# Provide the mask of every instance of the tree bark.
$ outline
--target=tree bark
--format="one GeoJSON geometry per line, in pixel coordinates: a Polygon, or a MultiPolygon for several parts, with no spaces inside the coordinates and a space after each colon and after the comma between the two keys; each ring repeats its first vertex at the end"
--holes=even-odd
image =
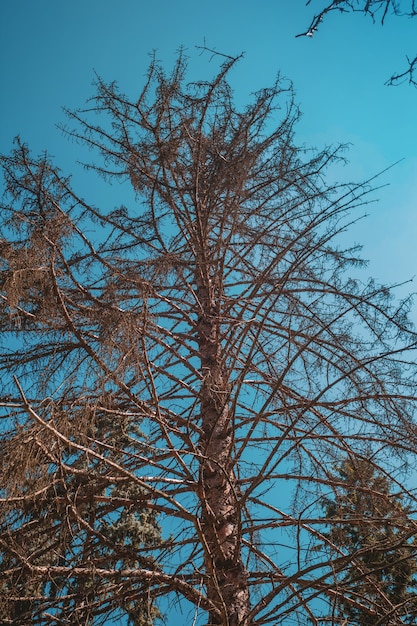
{"type": "Polygon", "coordinates": [[[235,474],[233,467],[233,415],[228,402],[228,380],[221,347],[219,306],[220,296],[216,291],[213,280],[208,276],[197,276],[197,293],[201,310],[198,322],[198,339],[201,364],[202,383],[201,388],[201,420],[202,426],[200,487],[201,491],[202,515],[201,524],[206,543],[205,548],[206,569],[208,573],[207,596],[219,610],[223,618],[211,616],[210,625],[237,626],[246,625],[250,609],[247,571],[242,561],[241,548],[242,544],[239,501],[235,474]]]}

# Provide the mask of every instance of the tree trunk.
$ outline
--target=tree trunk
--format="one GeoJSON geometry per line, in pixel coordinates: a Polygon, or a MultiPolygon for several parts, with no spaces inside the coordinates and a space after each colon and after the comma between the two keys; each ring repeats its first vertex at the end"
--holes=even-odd
{"type": "Polygon", "coordinates": [[[233,467],[233,416],[228,403],[228,381],[224,364],[220,336],[219,294],[217,294],[211,277],[198,277],[197,282],[197,294],[201,310],[198,322],[198,337],[202,376],[201,397],[201,420],[202,424],[200,488],[202,511],[202,528],[205,541],[205,563],[208,574],[207,593],[208,597],[218,608],[222,617],[210,616],[210,625],[241,626],[248,624],[247,619],[250,610],[247,572],[242,561],[241,550],[242,545],[239,502],[235,475],[233,467]]]}

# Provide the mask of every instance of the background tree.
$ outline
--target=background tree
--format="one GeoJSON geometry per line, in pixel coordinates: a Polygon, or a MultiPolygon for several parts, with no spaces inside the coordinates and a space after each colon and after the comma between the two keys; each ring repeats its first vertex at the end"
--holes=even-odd
{"type": "Polygon", "coordinates": [[[379,624],[415,624],[417,612],[416,574],[417,570],[417,549],[414,524],[410,528],[409,517],[410,511],[404,503],[403,493],[396,491],[394,485],[369,459],[351,457],[337,465],[333,480],[334,496],[324,499],[323,504],[330,530],[326,534],[331,552],[335,555],[345,554],[354,555],[352,565],[347,568],[338,583],[341,593],[336,604],[336,612],[341,624],[346,617],[347,623],[362,626],[372,626],[379,624]]]}
{"type": "MultiPolygon", "coordinates": [[[[315,549],[324,523],[330,524],[317,505],[332,479],[326,469],[333,458],[371,445],[375,460],[415,452],[415,335],[407,316],[409,301],[396,303],[389,288],[352,278],[361,262],[355,249],[339,248],[336,238],[354,218],[348,213],[366,203],[371,185],[325,183],[325,170],[343,157],[339,148],[311,151],[296,146],[293,129],[299,116],[290,84],[280,79],[256,94],[243,111],[235,106],[228,77],[238,59],[225,57],[215,78],[186,84],[186,60],[181,53],[170,75],[154,60],[140,96],[129,99],[114,85],[98,81],[97,94],[86,111],[70,113],[71,137],[93,149],[94,160],[86,170],[116,184],[125,203],[110,210],[81,197],[45,154],[35,159],[20,141],[11,155],[2,159],[5,181],[2,236],[2,401],[4,419],[13,429],[5,435],[1,546],[4,551],[0,579],[10,602],[29,601],[16,582],[30,580],[36,602],[31,621],[40,624],[109,619],[118,610],[140,611],[146,596],[150,606],[162,596],[181,603],[190,623],[231,626],[320,622],[339,595],[338,580],[357,566],[356,551],[336,557],[315,549]],[[45,556],[37,550],[46,531],[49,541],[45,556]],[[165,533],[160,540],[154,515],[165,533]],[[39,509],[42,523],[31,524],[39,509]],[[22,512],[30,502],[29,522],[22,512]]],[[[89,186],[100,198],[99,180],[89,186]]]]}
{"type": "MultiPolygon", "coordinates": [[[[378,20],[383,24],[390,15],[412,18],[417,16],[417,6],[415,0],[333,0],[329,2],[326,2],[324,7],[314,16],[307,30],[297,36],[313,36],[325,18],[332,12],[344,13],[355,12],[362,13],[371,17],[374,22],[378,20]]],[[[408,80],[410,84],[417,86],[416,76],[417,64],[417,55],[411,58],[407,56],[407,69],[400,73],[392,75],[387,84],[394,85],[408,80]]],[[[307,0],[306,5],[310,5],[313,0],[307,0]]]]}
{"type": "Polygon", "coordinates": [[[146,580],[116,580],[82,571],[90,565],[104,570],[145,567],[154,569],[153,550],[162,545],[160,530],[153,511],[146,506],[147,497],[139,487],[122,476],[111,476],[111,467],[120,462],[123,453],[131,458],[125,467],[134,472],[137,456],[143,453],[143,437],[129,414],[111,411],[112,400],[109,394],[98,399],[89,398],[91,404],[81,413],[75,407],[71,417],[72,423],[67,422],[68,414],[56,415],[61,438],[51,436],[51,431],[38,424],[27,421],[4,435],[0,454],[3,502],[1,511],[0,612],[1,624],[53,623],[90,624],[107,623],[109,618],[124,615],[132,626],[145,626],[152,623],[158,613],[148,592],[146,580]],[[100,456],[95,458],[70,444],[75,439],[97,451],[96,441],[105,442],[99,450],[100,456]]]}

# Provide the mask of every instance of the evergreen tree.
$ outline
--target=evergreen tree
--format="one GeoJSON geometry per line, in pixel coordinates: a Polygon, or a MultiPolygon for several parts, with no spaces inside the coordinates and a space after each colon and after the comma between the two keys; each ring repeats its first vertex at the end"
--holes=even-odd
{"type": "Polygon", "coordinates": [[[336,472],[332,477],[334,496],[324,500],[325,515],[331,529],[326,535],[333,555],[350,555],[352,562],[338,582],[337,613],[341,623],[356,624],[360,626],[375,626],[379,624],[415,624],[417,616],[417,601],[416,584],[417,560],[416,523],[410,523],[410,512],[405,504],[401,493],[395,493],[392,481],[368,459],[349,457],[336,467],[336,472]]]}
{"type": "Polygon", "coordinates": [[[141,487],[117,472],[112,476],[110,470],[128,455],[130,472],[137,466],[137,457],[145,453],[143,436],[129,415],[112,411],[112,398],[109,394],[100,398],[82,416],[76,409],[60,416],[55,406],[54,424],[66,438],[57,441],[45,427],[26,421],[4,435],[0,455],[3,503],[0,512],[1,553],[0,566],[0,619],[5,624],[69,623],[83,626],[108,622],[111,617],[125,616],[130,626],[150,626],[159,615],[145,580],[118,581],[105,575],[107,571],[155,567],[154,550],[164,545],[155,512],[147,507],[147,497],[141,487]],[[92,456],[80,446],[80,434],[84,445],[97,456],[92,456]],[[73,448],[71,441],[79,444],[73,448]]]}

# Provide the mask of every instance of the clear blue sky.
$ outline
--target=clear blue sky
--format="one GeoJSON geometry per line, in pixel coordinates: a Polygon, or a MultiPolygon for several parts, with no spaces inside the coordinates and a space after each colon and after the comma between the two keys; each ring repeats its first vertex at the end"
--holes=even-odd
{"type": "Polygon", "coordinates": [[[272,82],[278,71],[294,82],[298,101],[304,114],[298,129],[298,142],[319,147],[330,143],[351,142],[350,165],[338,174],[348,179],[366,178],[400,159],[405,159],[380,180],[390,185],[378,192],[379,202],[369,208],[372,215],[351,231],[350,239],[364,244],[364,256],[371,260],[368,272],[387,282],[400,281],[417,273],[417,247],[415,243],[417,227],[417,90],[405,85],[395,88],[383,85],[394,71],[404,69],[406,54],[413,54],[417,48],[417,21],[392,17],[384,27],[372,25],[371,20],[361,15],[332,15],[313,38],[295,38],[296,33],[305,31],[315,10],[324,4],[321,0],[312,0],[312,6],[306,8],[304,0],[212,0],[208,3],[191,0],[161,0],[157,2],[138,0],[74,0],[67,2],[52,0],[0,0],[0,33],[2,97],[0,103],[0,152],[8,152],[14,136],[18,134],[37,152],[47,149],[68,174],[72,170],[79,148],[65,139],[54,125],[63,120],[61,106],[80,107],[93,92],[94,71],[109,80],[117,80],[122,89],[130,94],[137,93],[142,83],[151,51],[156,49],[159,58],[168,64],[172,63],[178,46],[184,46],[193,57],[192,66],[195,76],[210,69],[207,58],[200,58],[194,48],[205,40],[209,46],[232,55],[245,51],[245,58],[234,73],[236,96],[243,104],[251,92],[272,82]]]}

